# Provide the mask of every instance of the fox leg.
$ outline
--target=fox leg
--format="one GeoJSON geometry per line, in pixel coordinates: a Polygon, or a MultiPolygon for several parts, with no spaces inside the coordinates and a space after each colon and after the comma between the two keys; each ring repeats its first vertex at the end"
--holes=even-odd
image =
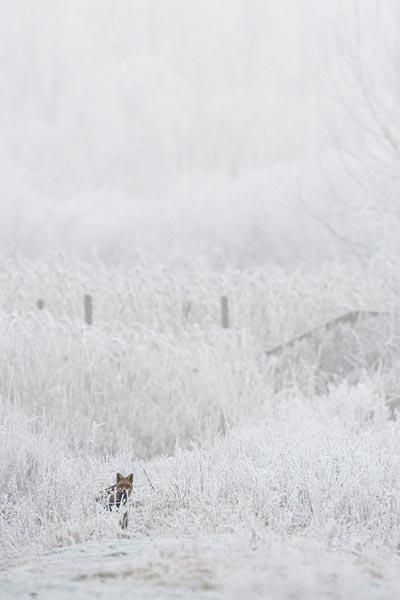
{"type": "Polygon", "coordinates": [[[122,529],[127,529],[128,525],[128,511],[126,510],[123,514],[121,520],[120,519],[120,524],[122,529]]]}

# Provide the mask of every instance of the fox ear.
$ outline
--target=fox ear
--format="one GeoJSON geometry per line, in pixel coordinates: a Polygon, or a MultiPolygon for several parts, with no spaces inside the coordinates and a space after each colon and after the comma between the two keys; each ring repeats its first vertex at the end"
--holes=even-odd
{"type": "Polygon", "coordinates": [[[117,484],[122,478],[123,480],[123,475],[122,477],[121,473],[117,472],[116,477],[117,484]]]}
{"type": "Polygon", "coordinates": [[[130,476],[129,474],[127,478],[132,484],[133,480],[133,473],[130,474],[130,476]]]}

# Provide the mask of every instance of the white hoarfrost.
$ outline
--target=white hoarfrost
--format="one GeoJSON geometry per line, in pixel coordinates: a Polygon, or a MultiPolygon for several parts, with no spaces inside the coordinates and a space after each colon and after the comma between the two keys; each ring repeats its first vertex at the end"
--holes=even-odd
{"type": "MultiPolygon", "coordinates": [[[[392,599],[400,593],[398,581],[400,532],[400,426],[386,406],[388,381],[392,399],[398,378],[395,330],[386,346],[377,334],[354,330],[357,345],[336,346],[347,337],[334,338],[339,359],[348,351],[358,370],[352,385],[338,368],[330,376],[314,345],[308,353],[302,341],[300,357],[294,348],[280,356],[267,356],[264,351],[350,308],[375,310],[377,301],[388,307],[392,297],[376,284],[373,275],[335,266],[329,276],[342,284],[327,290],[321,283],[326,273],[265,274],[262,269],[242,272],[175,273],[166,269],[124,271],[59,262],[53,270],[38,263],[6,264],[0,279],[4,291],[0,322],[0,463],[1,599],[115,598],[119,597],[224,599],[228,598],[315,599],[355,598],[392,599]],[[118,515],[107,512],[95,500],[97,493],[114,480],[116,471],[135,474],[128,530],[121,531],[118,515]],[[225,332],[219,326],[218,299],[224,290],[230,299],[231,329],[225,332]],[[94,296],[94,323],[90,328],[81,321],[83,291],[94,296]],[[385,352],[383,360],[368,361],[377,339],[385,352]],[[45,298],[44,311],[34,308],[37,297],[45,298]],[[354,288],[355,276],[363,283],[354,288]]],[[[334,366],[332,354],[325,344],[324,352],[334,366]]]]}

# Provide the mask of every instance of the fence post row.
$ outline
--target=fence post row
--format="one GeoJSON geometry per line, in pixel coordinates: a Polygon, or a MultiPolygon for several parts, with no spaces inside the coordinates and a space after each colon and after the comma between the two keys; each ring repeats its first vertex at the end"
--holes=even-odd
{"type": "MultiPolygon", "coordinates": [[[[84,320],[87,325],[92,325],[93,321],[93,299],[91,295],[85,293],[84,298],[84,320]]],[[[228,297],[222,296],[220,300],[221,306],[221,324],[223,329],[228,329],[230,325],[229,322],[229,310],[228,297]]],[[[188,318],[191,308],[191,303],[185,303],[183,308],[184,312],[185,318],[188,318]]],[[[39,310],[43,310],[45,305],[44,301],[42,299],[38,299],[36,304],[39,310]]]]}

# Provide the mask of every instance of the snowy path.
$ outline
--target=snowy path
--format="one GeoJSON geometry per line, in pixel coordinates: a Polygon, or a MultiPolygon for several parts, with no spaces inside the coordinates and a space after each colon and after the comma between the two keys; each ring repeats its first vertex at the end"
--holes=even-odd
{"type": "Polygon", "coordinates": [[[377,552],[373,558],[328,548],[308,540],[287,540],[281,545],[272,539],[257,550],[247,552],[242,548],[216,543],[215,539],[209,543],[182,539],[137,540],[126,538],[112,541],[92,542],[63,548],[19,564],[0,572],[0,600],[65,600],[73,598],[80,600],[111,600],[123,597],[135,600],[226,600],[248,598],[255,600],[343,600],[393,600],[400,597],[400,586],[398,575],[400,565],[398,556],[381,556],[377,552]]]}
{"type": "Polygon", "coordinates": [[[189,597],[195,600],[219,600],[223,597],[215,590],[212,572],[206,563],[194,561],[190,553],[180,552],[168,552],[167,546],[157,545],[124,539],[112,542],[90,543],[64,548],[6,570],[0,574],[0,600],[7,600],[65,600],[75,598],[80,600],[99,599],[110,600],[114,598],[127,597],[133,600],[153,600],[157,598],[168,600],[181,600],[189,597]]]}

